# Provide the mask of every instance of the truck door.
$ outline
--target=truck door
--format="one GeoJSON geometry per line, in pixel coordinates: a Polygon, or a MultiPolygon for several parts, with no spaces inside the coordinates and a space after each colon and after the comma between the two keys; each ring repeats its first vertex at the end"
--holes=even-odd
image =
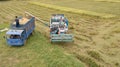
{"type": "Polygon", "coordinates": [[[23,31],[21,35],[21,38],[23,42],[24,42],[26,38],[25,31],[23,31]]]}

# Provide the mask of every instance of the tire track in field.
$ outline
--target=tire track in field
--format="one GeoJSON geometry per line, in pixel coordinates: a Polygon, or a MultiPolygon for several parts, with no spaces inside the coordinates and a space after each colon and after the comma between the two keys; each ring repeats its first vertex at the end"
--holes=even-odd
{"type": "Polygon", "coordinates": [[[1,8],[2,13],[1,13],[3,17],[4,15],[3,19],[7,21],[9,21],[13,18],[11,17],[14,16],[14,12],[10,10],[13,8],[9,8],[9,4],[6,6],[2,6],[2,10],[1,8]]]}
{"type": "Polygon", "coordinates": [[[0,9],[1,17],[4,21],[6,16],[7,16],[7,11],[6,13],[5,7],[1,7],[4,9],[0,9]]]}

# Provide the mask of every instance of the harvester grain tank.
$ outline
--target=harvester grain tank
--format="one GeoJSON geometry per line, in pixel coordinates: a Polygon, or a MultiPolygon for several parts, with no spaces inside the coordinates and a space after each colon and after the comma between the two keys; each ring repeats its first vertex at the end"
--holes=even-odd
{"type": "Polygon", "coordinates": [[[8,45],[13,46],[20,46],[24,45],[27,39],[33,31],[35,28],[35,17],[27,15],[24,17],[19,17],[19,25],[20,23],[19,27],[16,27],[16,22],[14,22],[10,25],[10,29],[6,32],[6,40],[8,44],[8,45]]]}

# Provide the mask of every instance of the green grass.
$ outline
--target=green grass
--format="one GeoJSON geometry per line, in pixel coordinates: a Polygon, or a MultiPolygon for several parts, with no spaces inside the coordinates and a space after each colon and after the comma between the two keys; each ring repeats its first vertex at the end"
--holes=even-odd
{"type": "MultiPolygon", "coordinates": [[[[37,31],[35,31],[33,35],[29,37],[29,39],[27,41],[26,45],[21,47],[12,47],[7,45],[4,38],[2,38],[5,34],[5,32],[1,33],[0,34],[0,59],[1,57],[0,62],[0,66],[3,67],[82,67],[84,66],[80,62],[75,59],[74,58],[72,55],[66,55],[63,50],[63,49],[55,45],[51,44],[50,45],[49,39],[45,38],[42,34],[37,31]]],[[[2,26],[1,24],[0,27],[2,26]]]]}
{"type": "Polygon", "coordinates": [[[0,24],[0,29],[4,29],[5,27],[9,27],[9,23],[5,23],[3,24],[4,23],[0,24]]]}
{"type": "Polygon", "coordinates": [[[84,56],[76,54],[77,59],[78,59],[85,63],[90,67],[100,67],[100,65],[99,65],[95,62],[93,62],[95,61],[90,58],[85,56],[84,56]]]}

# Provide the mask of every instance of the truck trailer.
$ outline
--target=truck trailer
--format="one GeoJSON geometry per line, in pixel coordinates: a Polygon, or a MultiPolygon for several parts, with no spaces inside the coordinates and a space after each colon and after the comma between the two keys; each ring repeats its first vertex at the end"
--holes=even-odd
{"type": "Polygon", "coordinates": [[[13,46],[21,46],[25,44],[26,42],[26,41],[30,35],[31,35],[35,28],[35,17],[31,16],[27,16],[27,15],[24,17],[19,17],[19,27],[16,27],[16,22],[15,21],[11,23],[10,28],[6,33],[6,40],[8,45],[13,46]]]}

